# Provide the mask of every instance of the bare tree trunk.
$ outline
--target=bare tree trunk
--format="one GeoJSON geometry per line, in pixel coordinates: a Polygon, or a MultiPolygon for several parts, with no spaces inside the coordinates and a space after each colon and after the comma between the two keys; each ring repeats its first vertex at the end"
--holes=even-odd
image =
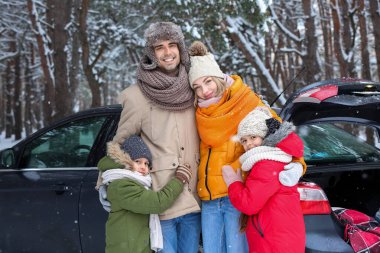
{"type": "MultiPolygon", "coordinates": [[[[340,0],[340,1],[342,8],[342,14],[341,16],[343,20],[343,34],[342,32],[343,44],[344,48],[343,49],[347,55],[346,61],[348,73],[349,78],[350,77],[356,77],[357,75],[355,70],[354,61],[354,51],[356,32],[354,17],[355,11],[351,13],[351,9],[349,5],[349,2],[345,0],[340,0]]],[[[353,6],[355,3],[354,2],[353,0],[353,6]]]]}
{"type": "MultiPolygon", "coordinates": [[[[15,56],[14,61],[14,95],[13,93],[14,99],[14,128],[15,140],[18,140],[22,138],[22,132],[23,126],[22,121],[23,123],[22,116],[22,107],[21,90],[22,86],[21,79],[21,68],[20,53],[15,56]]],[[[15,47],[17,47],[16,38],[15,39],[15,47]]]]}
{"type": "Polygon", "coordinates": [[[35,98],[32,94],[33,79],[32,76],[28,57],[24,57],[25,65],[24,73],[25,87],[25,96],[24,117],[24,127],[26,135],[26,136],[30,135],[33,131],[34,120],[32,116],[33,107],[32,106],[32,102],[34,105],[35,101],[34,102],[35,98]]]}
{"type": "Polygon", "coordinates": [[[271,56],[272,56],[274,52],[274,48],[273,41],[271,36],[266,36],[265,39],[265,46],[264,61],[266,68],[271,69],[271,56]]]}
{"type": "Polygon", "coordinates": [[[375,50],[377,63],[377,67],[378,81],[380,81],[380,31],[379,27],[380,23],[380,14],[378,11],[379,7],[378,0],[369,0],[369,5],[370,3],[369,9],[372,19],[373,26],[373,30],[375,42],[375,50]]]}
{"type": "Polygon", "coordinates": [[[48,52],[46,52],[43,39],[41,34],[37,26],[38,21],[34,13],[34,4],[32,0],[28,0],[27,4],[28,6],[29,15],[31,20],[32,26],[35,32],[40,58],[42,71],[43,71],[45,81],[44,92],[43,107],[44,117],[44,121],[48,123],[52,122],[54,109],[54,81],[51,76],[48,62],[47,57],[48,52]]]}
{"type": "Polygon", "coordinates": [[[311,12],[311,5],[310,0],[302,0],[304,12],[306,16],[305,27],[305,40],[306,54],[303,58],[304,65],[307,66],[307,70],[305,77],[305,81],[308,83],[313,83],[320,78],[317,77],[317,75],[320,75],[320,66],[319,66],[316,53],[317,53],[317,39],[315,36],[315,31],[314,18],[311,12]]]}
{"type": "MultiPolygon", "coordinates": [[[[42,127],[42,117],[43,105],[41,97],[42,82],[38,81],[35,82],[32,75],[28,78],[30,79],[29,83],[31,88],[31,97],[33,97],[34,101],[35,102],[31,104],[31,116],[33,119],[32,123],[32,127],[36,129],[41,129],[42,127]]],[[[33,43],[30,43],[30,51],[31,53],[29,58],[30,60],[30,65],[33,66],[35,65],[35,51],[33,43]]]]}
{"type": "Polygon", "coordinates": [[[6,66],[7,64],[5,71],[5,92],[6,96],[5,109],[5,138],[9,138],[12,136],[13,132],[13,119],[12,110],[13,104],[12,95],[12,76],[12,64],[10,60],[8,60],[6,66]]]}
{"type": "MultiPolygon", "coordinates": [[[[84,72],[87,78],[88,83],[92,94],[92,103],[91,107],[96,107],[101,105],[101,98],[100,85],[95,77],[92,69],[95,65],[96,61],[90,63],[90,50],[88,41],[87,36],[87,25],[86,21],[89,5],[89,0],[82,0],[82,4],[79,17],[80,32],[80,36],[82,48],[82,64],[84,72]]],[[[99,51],[98,56],[102,54],[104,48],[100,48],[99,51]]],[[[96,59],[100,59],[97,56],[96,59]]]]}
{"type": "Polygon", "coordinates": [[[73,0],[72,7],[73,18],[72,22],[73,24],[72,43],[71,62],[69,70],[69,82],[70,88],[69,90],[70,94],[69,98],[71,103],[70,108],[74,108],[75,104],[76,93],[78,88],[78,76],[79,72],[80,54],[79,49],[80,51],[80,44],[79,25],[79,20],[81,1],[77,0],[73,0]]]}
{"type": "Polygon", "coordinates": [[[55,120],[63,117],[72,113],[71,102],[68,82],[67,59],[66,48],[68,40],[68,35],[66,29],[67,24],[69,23],[71,11],[71,1],[51,0],[47,1],[49,11],[47,15],[49,23],[51,28],[50,31],[52,42],[52,48],[54,51],[54,67],[55,89],[55,99],[56,107],[56,112],[53,118],[55,120]]]}
{"type": "Polygon", "coordinates": [[[371,79],[370,61],[369,59],[368,40],[367,27],[365,15],[364,4],[364,0],[359,0],[359,5],[358,14],[360,31],[361,45],[361,54],[362,70],[361,72],[362,78],[369,80],[371,79]]]}
{"type": "Polygon", "coordinates": [[[346,61],[343,54],[343,49],[340,42],[342,30],[341,29],[341,22],[339,8],[340,10],[339,4],[336,2],[340,0],[331,0],[331,5],[332,3],[331,10],[333,19],[334,35],[334,53],[336,57],[339,64],[340,70],[340,77],[347,77],[348,73],[348,67],[346,63],[346,61]]]}
{"type": "MultiPolygon", "coordinates": [[[[286,79],[285,74],[283,71],[284,58],[285,58],[284,54],[280,52],[273,47],[273,49],[276,53],[274,55],[273,63],[273,68],[270,69],[271,76],[273,76],[275,80],[275,82],[282,86],[282,89],[286,79]]],[[[280,33],[278,37],[277,49],[281,49],[281,48],[285,47],[284,42],[284,37],[280,33]]]]}
{"type": "Polygon", "coordinates": [[[330,79],[334,77],[333,72],[333,68],[332,55],[333,51],[332,46],[332,40],[330,20],[331,19],[330,15],[329,8],[326,8],[324,1],[320,0],[318,0],[321,19],[321,28],[323,33],[324,55],[325,79],[330,79]]]}
{"type": "MultiPolygon", "coordinates": [[[[14,124],[14,120],[12,112],[13,104],[13,94],[12,69],[14,64],[14,60],[12,59],[8,59],[6,63],[5,76],[5,86],[6,102],[5,106],[6,106],[5,110],[6,114],[5,119],[5,138],[10,138],[14,133],[14,127],[13,129],[14,124]]],[[[9,45],[9,52],[14,52],[16,49],[15,42],[10,40],[9,45]]],[[[9,37],[13,37],[15,36],[11,36],[9,37]]]]}

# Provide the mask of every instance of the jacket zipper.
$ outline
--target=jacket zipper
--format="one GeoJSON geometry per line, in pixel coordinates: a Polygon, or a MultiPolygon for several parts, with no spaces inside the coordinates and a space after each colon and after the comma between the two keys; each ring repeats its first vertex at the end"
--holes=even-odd
{"type": "Polygon", "coordinates": [[[210,198],[211,201],[211,191],[209,190],[208,183],[208,165],[211,153],[211,148],[209,148],[208,156],[205,168],[205,186],[209,194],[210,198]]]}
{"type": "Polygon", "coordinates": [[[263,230],[262,229],[259,222],[259,214],[255,215],[253,215],[251,220],[252,222],[252,224],[255,230],[259,233],[262,238],[264,238],[263,230]],[[254,221],[255,217],[256,219],[257,223],[257,227],[254,221]]]}

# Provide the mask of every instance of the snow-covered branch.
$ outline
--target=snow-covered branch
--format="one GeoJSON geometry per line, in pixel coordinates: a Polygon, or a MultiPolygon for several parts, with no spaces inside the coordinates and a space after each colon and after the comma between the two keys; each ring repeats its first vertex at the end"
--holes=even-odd
{"type": "Polygon", "coordinates": [[[5,55],[0,57],[0,62],[1,62],[14,57],[18,55],[19,53],[18,51],[16,52],[9,53],[5,55]]]}
{"type": "Polygon", "coordinates": [[[269,9],[272,16],[272,19],[282,32],[287,36],[294,41],[299,42],[303,41],[304,38],[303,37],[299,37],[293,33],[282,24],[279,20],[275,12],[275,11],[272,6],[269,6],[269,9]]]}
{"type": "MultiPolygon", "coordinates": [[[[239,40],[241,43],[241,45],[244,45],[244,49],[248,52],[251,57],[260,70],[260,71],[265,78],[268,82],[271,87],[276,94],[277,95],[281,94],[281,92],[278,86],[271,75],[268,69],[266,68],[264,63],[259,56],[254,48],[249,45],[252,45],[239,30],[236,26],[237,23],[235,19],[228,16],[226,19],[227,24],[227,28],[229,32],[234,34],[238,36],[239,40]]],[[[282,94],[279,99],[282,104],[285,104],[286,100],[282,94]]]]}
{"type": "Polygon", "coordinates": [[[288,53],[295,53],[302,57],[306,56],[306,53],[305,52],[301,52],[298,50],[294,48],[282,48],[278,49],[279,52],[288,53]]]}

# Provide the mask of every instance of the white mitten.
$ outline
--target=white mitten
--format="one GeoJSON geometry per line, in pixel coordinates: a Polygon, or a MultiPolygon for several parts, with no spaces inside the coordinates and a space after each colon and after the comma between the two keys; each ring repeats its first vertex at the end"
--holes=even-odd
{"type": "Polygon", "coordinates": [[[111,204],[107,199],[107,186],[105,185],[100,185],[99,190],[99,199],[102,205],[104,210],[108,212],[112,211],[111,210],[111,204]]]}
{"type": "Polygon", "coordinates": [[[282,185],[287,186],[293,186],[297,184],[299,180],[302,175],[303,171],[303,167],[301,163],[297,162],[293,162],[284,166],[284,170],[279,173],[279,180],[282,185]]]}

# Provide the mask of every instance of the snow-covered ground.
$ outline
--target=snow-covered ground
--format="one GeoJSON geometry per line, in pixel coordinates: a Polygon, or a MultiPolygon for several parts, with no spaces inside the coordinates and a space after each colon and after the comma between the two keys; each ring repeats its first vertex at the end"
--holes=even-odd
{"type": "Polygon", "coordinates": [[[17,143],[17,142],[19,142],[14,140],[14,136],[11,137],[13,138],[7,138],[6,140],[5,135],[5,133],[3,132],[1,133],[0,134],[0,150],[2,150],[6,148],[10,147],[17,143]]]}

